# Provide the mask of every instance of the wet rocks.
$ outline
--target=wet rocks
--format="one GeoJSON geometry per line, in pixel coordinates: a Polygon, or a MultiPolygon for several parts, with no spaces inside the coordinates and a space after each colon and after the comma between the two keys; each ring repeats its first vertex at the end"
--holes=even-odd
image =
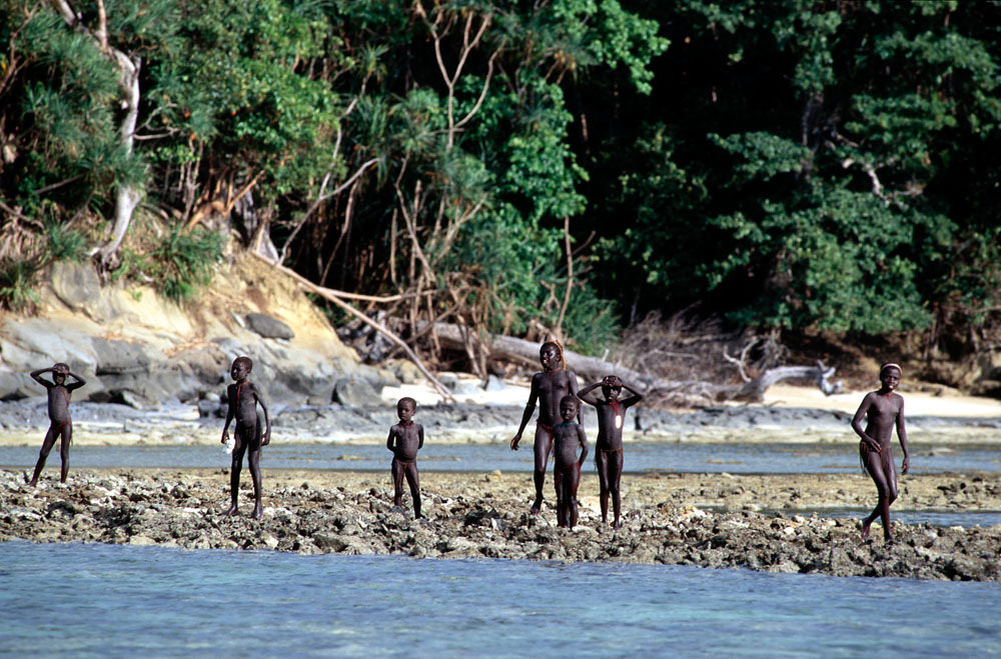
{"type": "MultiPolygon", "coordinates": [[[[267,549],[305,553],[403,553],[415,557],[482,558],[687,564],[719,568],[742,568],[778,572],[821,573],[840,576],[893,576],[929,579],[1001,581],[996,554],[1001,543],[1001,526],[965,529],[893,523],[897,542],[888,546],[877,540],[859,545],[857,520],[748,511],[709,512],[693,504],[690,496],[666,501],[662,495],[639,497],[626,513],[623,528],[613,532],[587,504],[581,507],[581,522],[573,531],[554,526],[554,512],[547,507],[541,515],[528,515],[528,478],[488,482],[465,475],[427,474],[423,501],[426,519],[413,519],[411,508],[394,508],[385,477],[353,471],[302,477],[302,473],[265,475],[265,510],[262,520],[220,515],[228,499],[226,471],[153,471],[73,472],[66,486],[45,478],[38,489],[27,489],[17,472],[0,470],[0,540],[18,537],[41,542],[76,541],[209,548],[267,549]]],[[[251,510],[249,483],[242,494],[243,516],[251,510]]]]}

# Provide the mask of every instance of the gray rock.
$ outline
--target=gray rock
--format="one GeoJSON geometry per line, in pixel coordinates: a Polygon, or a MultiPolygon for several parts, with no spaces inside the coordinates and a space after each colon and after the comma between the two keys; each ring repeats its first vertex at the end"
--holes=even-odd
{"type": "Polygon", "coordinates": [[[59,299],[72,309],[76,311],[83,310],[87,305],[100,297],[101,287],[99,278],[89,264],[60,261],[54,264],[51,273],[51,281],[53,290],[59,299]]]}
{"type": "Polygon", "coordinates": [[[368,406],[381,403],[379,393],[372,384],[361,378],[345,377],[337,380],[334,387],[333,401],[343,405],[353,407],[368,406]]]}
{"type": "Polygon", "coordinates": [[[39,386],[25,373],[14,373],[0,372],[0,401],[11,401],[23,399],[38,395],[39,386]]]}
{"type": "Polygon", "coordinates": [[[151,364],[154,360],[143,345],[119,340],[109,340],[99,337],[91,337],[91,341],[97,357],[97,363],[95,369],[97,376],[108,375],[135,374],[149,372],[151,364]]]}
{"type": "Polygon", "coordinates": [[[283,322],[277,319],[262,313],[250,313],[245,316],[249,328],[261,336],[267,338],[274,338],[291,340],[295,335],[291,328],[283,322]]]}

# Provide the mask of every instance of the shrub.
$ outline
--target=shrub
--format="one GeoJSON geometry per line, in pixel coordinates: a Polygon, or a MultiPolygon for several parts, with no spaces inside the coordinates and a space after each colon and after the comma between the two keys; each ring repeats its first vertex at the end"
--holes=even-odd
{"type": "Polygon", "coordinates": [[[222,238],[218,233],[199,230],[188,233],[177,227],[161,240],[151,252],[149,263],[152,270],[151,274],[163,294],[176,302],[182,302],[190,299],[203,287],[211,282],[213,274],[213,266],[221,260],[223,243],[222,238]]]}

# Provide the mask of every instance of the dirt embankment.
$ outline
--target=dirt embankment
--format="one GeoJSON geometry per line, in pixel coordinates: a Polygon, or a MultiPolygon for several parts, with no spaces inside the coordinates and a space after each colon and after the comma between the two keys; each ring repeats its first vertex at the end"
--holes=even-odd
{"type": "MultiPolygon", "coordinates": [[[[17,472],[0,470],[0,540],[23,538],[40,542],[83,541],[209,548],[269,549],[305,553],[401,553],[416,557],[493,557],[517,559],[681,564],[769,571],[965,580],[1001,580],[997,554],[1001,541],[1001,526],[964,529],[894,523],[895,544],[884,545],[878,525],[873,528],[874,541],[859,544],[858,520],[757,512],[762,508],[872,505],[871,485],[860,477],[837,475],[783,476],[677,475],[630,476],[624,486],[625,525],[617,532],[602,524],[596,510],[597,483],[592,475],[582,479],[581,521],[573,531],[556,528],[551,507],[536,517],[527,513],[531,495],[531,475],[426,473],[422,479],[425,520],[413,520],[410,510],[393,509],[389,475],[354,472],[277,471],[265,472],[265,514],[261,520],[220,515],[228,500],[226,470],[79,470],[65,486],[46,480],[38,490],[28,490],[17,472]],[[699,506],[722,505],[724,512],[708,512],[699,506]]],[[[900,502],[910,507],[1001,508],[1001,474],[907,477],[900,502]]],[[[243,514],[250,512],[249,489],[243,493],[243,514]]]]}

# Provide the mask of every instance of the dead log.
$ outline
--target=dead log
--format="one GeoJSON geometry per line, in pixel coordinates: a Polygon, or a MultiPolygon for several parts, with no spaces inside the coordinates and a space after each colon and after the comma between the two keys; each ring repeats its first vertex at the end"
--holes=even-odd
{"type": "MultiPolygon", "coordinates": [[[[812,379],[826,396],[841,391],[841,382],[829,382],[836,369],[825,367],[819,360],[815,366],[783,366],[769,369],[753,379],[739,384],[725,384],[695,380],[668,380],[634,370],[597,358],[585,356],[566,349],[564,353],[568,368],[589,382],[597,381],[606,375],[614,374],[644,389],[648,395],[661,397],[675,403],[690,405],[705,405],[729,400],[753,402],[760,402],[766,390],[778,382],[790,379],[812,379]]],[[[503,361],[538,367],[539,344],[521,339],[499,335],[482,335],[489,361],[503,361]]],[[[466,346],[462,330],[458,325],[436,322],[435,329],[443,345],[450,349],[464,351],[466,346]]]]}

